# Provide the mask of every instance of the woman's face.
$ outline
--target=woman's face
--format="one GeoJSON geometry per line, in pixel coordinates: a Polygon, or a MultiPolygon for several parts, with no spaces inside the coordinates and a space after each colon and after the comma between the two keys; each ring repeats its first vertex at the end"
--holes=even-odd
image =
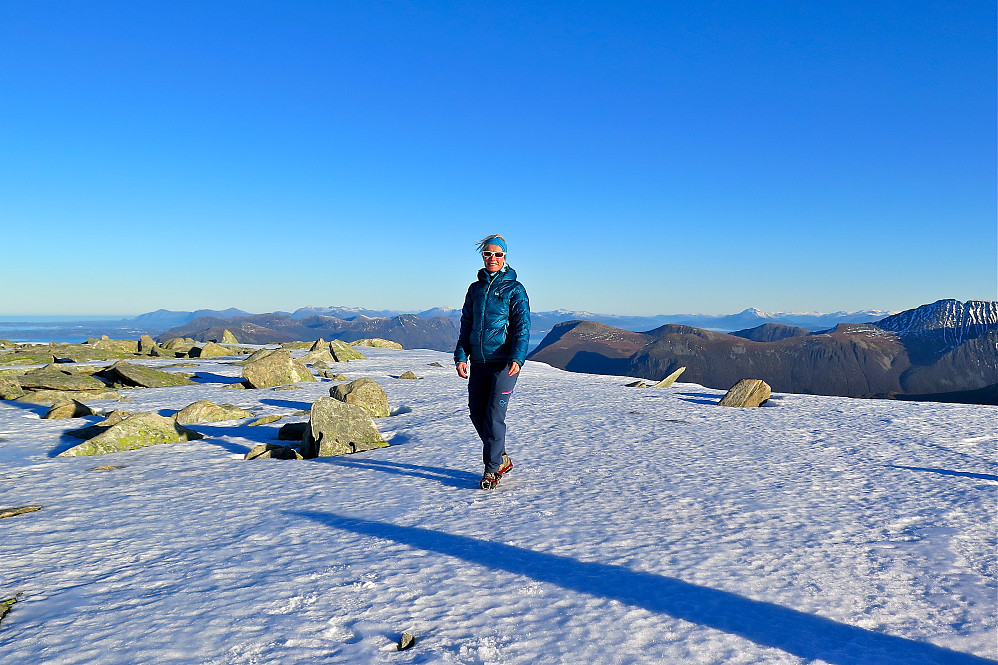
{"type": "Polygon", "coordinates": [[[483,249],[483,256],[486,269],[490,272],[496,272],[503,268],[505,260],[505,256],[501,247],[493,244],[486,244],[483,249]],[[495,256],[495,252],[503,255],[501,256],[495,256]]]}

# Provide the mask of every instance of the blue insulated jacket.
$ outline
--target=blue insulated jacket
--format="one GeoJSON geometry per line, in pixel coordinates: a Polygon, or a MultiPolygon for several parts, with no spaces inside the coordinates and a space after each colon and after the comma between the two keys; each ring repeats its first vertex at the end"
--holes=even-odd
{"type": "Polygon", "coordinates": [[[517,280],[515,270],[505,265],[502,270],[492,275],[483,268],[478,272],[478,280],[469,286],[462,312],[459,337],[454,356],[455,362],[518,362],[522,367],[527,354],[530,326],[529,300],[525,289],[517,280]]]}

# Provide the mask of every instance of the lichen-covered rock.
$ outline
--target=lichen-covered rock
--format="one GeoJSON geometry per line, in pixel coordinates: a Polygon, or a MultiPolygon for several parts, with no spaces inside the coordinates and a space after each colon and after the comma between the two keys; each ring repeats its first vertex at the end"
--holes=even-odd
{"type": "Polygon", "coordinates": [[[685,366],[679,368],[670,374],[661,381],[654,385],[653,387],[660,388],[668,388],[684,373],[687,368],[685,366]]]}
{"type": "Polygon", "coordinates": [[[62,391],[101,390],[107,387],[105,383],[92,376],[60,368],[54,365],[48,366],[26,372],[19,377],[18,381],[22,389],[29,390],[53,390],[62,391]]]}
{"type": "Polygon", "coordinates": [[[320,351],[318,350],[328,349],[328,343],[321,337],[313,343],[309,348],[309,352],[320,351]]]}
{"type": "Polygon", "coordinates": [[[77,400],[83,402],[107,400],[124,400],[121,394],[113,390],[106,388],[102,390],[86,390],[72,391],[50,390],[45,389],[25,391],[24,395],[15,400],[19,402],[44,405],[45,404],[52,405],[70,400],[77,400]]]}
{"type": "Polygon", "coordinates": [[[293,441],[301,441],[308,426],[308,422],[297,422],[293,423],[286,423],[278,430],[278,440],[293,441]]]}
{"type": "Polygon", "coordinates": [[[764,381],[757,379],[742,379],[733,386],[720,401],[717,405],[740,407],[757,407],[767,402],[771,394],[771,387],[764,381]]]}
{"type": "Polygon", "coordinates": [[[113,383],[132,387],[157,388],[185,385],[194,385],[192,381],[183,375],[160,371],[147,366],[130,363],[126,361],[119,361],[99,374],[113,383]]]}
{"type": "Polygon", "coordinates": [[[289,351],[285,349],[276,349],[270,353],[255,360],[247,359],[243,367],[243,377],[249,387],[254,388],[264,388],[305,381],[316,381],[307,367],[300,362],[292,358],[289,351]]]}
{"type": "Polygon", "coordinates": [[[89,456],[135,449],[148,446],[193,440],[203,438],[201,434],[183,426],[172,419],[152,413],[134,413],[116,424],[106,428],[103,432],[85,442],[59,454],[60,457],[71,456],[89,456]]]}
{"type": "Polygon", "coordinates": [[[386,393],[382,387],[374,380],[366,377],[330,388],[330,397],[348,404],[364,407],[373,417],[385,417],[390,415],[390,410],[386,393]]]}
{"type": "Polygon", "coordinates": [[[188,344],[183,338],[171,338],[161,345],[163,349],[174,351],[181,351],[185,353],[194,345],[192,344],[188,344]]]}
{"type": "Polygon", "coordinates": [[[309,423],[302,440],[301,455],[307,459],[316,457],[347,454],[389,446],[378,431],[370,414],[366,409],[331,398],[321,397],[312,405],[309,423]]]}
{"type": "Polygon", "coordinates": [[[331,355],[336,362],[346,362],[352,360],[363,359],[367,358],[352,346],[340,340],[336,339],[331,341],[329,347],[331,355]]]}
{"type": "Polygon", "coordinates": [[[76,400],[69,401],[56,404],[49,409],[42,417],[44,419],[67,419],[91,416],[95,414],[93,410],[85,404],[76,400]]]}
{"type": "Polygon", "coordinates": [[[89,440],[102,433],[111,426],[119,423],[126,418],[131,415],[131,413],[118,410],[115,410],[106,416],[103,421],[78,429],[65,432],[66,435],[76,438],[85,440],[89,440]]]}
{"type": "Polygon", "coordinates": [[[49,350],[39,350],[36,348],[21,348],[6,350],[0,354],[0,366],[17,365],[50,364],[55,362],[55,357],[49,350]]]}
{"type": "Polygon", "coordinates": [[[195,346],[190,349],[188,353],[188,357],[222,357],[236,355],[234,351],[219,344],[214,342],[208,342],[200,346],[195,346]]]}
{"type": "Polygon", "coordinates": [[[238,341],[234,334],[228,329],[224,329],[221,340],[221,344],[238,344],[238,341]]]}
{"type": "Polygon", "coordinates": [[[367,346],[379,348],[384,348],[402,350],[403,346],[399,343],[389,340],[381,338],[366,338],[364,339],[356,340],[350,343],[353,346],[367,346]]]}
{"type": "Polygon", "coordinates": [[[647,387],[647,384],[643,381],[639,380],[634,382],[626,384],[625,383],[625,387],[629,387],[642,388],[647,387]]]}
{"type": "Polygon", "coordinates": [[[282,460],[293,459],[303,459],[302,455],[292,447],[276,444],[265,443],[257,445],[246,454],[244,459],[248,460],[255,459],[278,459],[282,460]]]}
{"type": "Polygon", "coordinates": [[[259,418],[247,424],[249,426],[258,426],[272,423],[278,421],[284,417],[281,415],[267,415],[259,418]]]}
{"type": "Polygon", "coordinates": [[[338,373],[331,370],[321,370],[318,374],[324,378],[336,381],[349,381],[349,378],[342,374],[343,373],[338,373]]]}
{"type": "Polygon", "coordinates": [[[327,362],[336,362],[333,357],[328,346],[325,347],[311,351],[298,358],[299,362],[308,365],[313,365],[316,369],[320,362],[323,366],[328,367],[327,362]]]}
{"type": "Polygon", "coordinates": [[[153,339],[149,334],[142,334],[138,343],[138,353],[145,355],[150,355],[153,349],[158,347],[157,343],[153,339]]]}
{"type": "Polygon", "coordinates": [[[403,373],[397,378],[401,379],[417,379],[419,378],[415,373],[410,370],[403,373]]]}
{"type": "Polygon", "coordinates": [[[184,424],[207,422],[214,422],[252,417],[254,414],[231,404],[216,404],[208,400],[200,400],[189,405],[180,410],[173,418],[179,423],[184,424]]]}
{"type": "Polygon", "coordinates": [[[136,340],[117,340],[111,339],[106,334],[99,339],[91,338],[87,340],[87,344],[96,348],[104,350],[135,354],[139,352],[139,342],[136,340]]]}
{"type": "Polygon", "coordinates": [[[24,395],[24,391],[15,377],[12,376],[0,375],[0,400],[14,400],[24,395]]]}

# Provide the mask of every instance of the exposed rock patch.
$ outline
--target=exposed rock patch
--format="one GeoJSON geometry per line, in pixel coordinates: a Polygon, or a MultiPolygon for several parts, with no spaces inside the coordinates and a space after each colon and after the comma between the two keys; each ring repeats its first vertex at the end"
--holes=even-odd
{"type": "Polygon", "coordinates": [[[765,382],[758,379],[742,379],[733,386],[720,401],[717,405],[737,407],[758,407],[767,402],[771,394],[771,387],[765,382]]]}
{"type": "Polygon", "coordinates": [[[95,412],[88,406],[76,400],[69,401],[56,404],[49,409],[42,417],[44,419],[70,419],[95,415],[95,412]]]}
{"type": "Polygon", "coordinates": [[[252,417],[254,414],[231,404],[216,404],[208,400],[203,400],[192,403],[180,410],[174,417],[177,423],[186,424],[208,422],[214,422],[252,417]]]}
{"type": "Polygon", "coordinates": [[[152,413],[136,413],[107,428],[103,432],[81,444],[59,454],[60,457],[75,456],[89,456],[136,449],[147,446],[201,439],[202,435],[181,425],[172,419],[152,413]]]}
{"type": "Polygon", "coordinates": [[[161,371],[142,365],[133,364],[126,361],[119,361],[99,374],[113,383],[131,387],[150,388],[157,388],[186,385],[194,385],[192,381],[183,375],[161,371]]]}
{"type": "Polygon", "coordinates": [[[382,387],[374,380],[366,377],[330,388],[330,397],[345,403],[362,407],[375,417],[385,417],[390,415],[390,410],[386,393],[382,387]]]}
{"type": "Polygon", "coordinates": [[[316,381],[306,366],[291,357],[290,351],[283,349],[275,349],[266,354],[256,355],[257,359],[248,358],[243,367],[243,377],[250,388],[264,388],[304,381],[316,381]]]}

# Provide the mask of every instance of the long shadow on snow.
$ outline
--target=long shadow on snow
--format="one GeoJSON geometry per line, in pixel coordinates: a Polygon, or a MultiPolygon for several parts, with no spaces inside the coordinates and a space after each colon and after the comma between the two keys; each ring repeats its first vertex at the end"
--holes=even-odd
{"type": "Polygon", "coordinates": [[[680,397],[681,401],[699,404],[707,404],[716,405],[721,398],[721,397],[711,394],[697,393],[682,393],[678,392],[674,394],[680,397]],[[683,399],[683,397],[694,398],[692,399],[683,399]]]}
{"type": "Polygon", "coordinates": [[[300,516],[330,527],[362,535],[394,541],[419,549],[445,554],[491,569],[498,569],[586,594],[603,597],[740,636],[763,646],[776,648],[807,660],[817,659],[835,665],[909,665],[914,662],[959,665],[996,665],[996,661],[905,638],[882,634],[770,603],[746,598],[733,593],[692,584],[673,578],[628,569],[620,566],[580,561],[567,557],[415,527],[407,527],[313,511],[286,511],[290,515],[300,516]]]}
{"type": "Polygon", "coordinates": [[[368,458],[356,459],[350,459],[345,456],[319,457],[314,461],[340,466],[377,470],[390,474],[407,476],[436,481],[447,486],[463,489],[478,487],[479,477],[472,473],[439,467],[421,466],[368,458]]]}
{"type": "Polygon", "coordinates": [[[998,475],[994,475],[981,473],[956,471],[936,468],[931,468],[913,467],[897,465],[887,465],[891,468],[903,469],[907,470],[936,473],[937,474],[995,481],[998,481],[998,475]]]}
{"type": "Polygon", "coordinates": [[[309,410],[312,406],[312,402],[301,402],[269,398],[259,400],[260,403],[274,406],[290,408],[301,410],[309,410]]]}

